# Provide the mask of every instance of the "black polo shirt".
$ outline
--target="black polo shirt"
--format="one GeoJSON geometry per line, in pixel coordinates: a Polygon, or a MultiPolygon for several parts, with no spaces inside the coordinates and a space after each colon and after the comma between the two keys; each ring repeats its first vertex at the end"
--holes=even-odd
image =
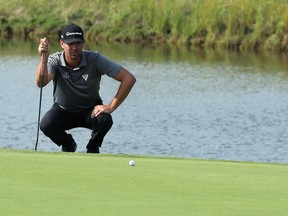
{"type": "Polygon", "coordinates": [[[58,52],[53,54],[49,56],[48,63],[48,72],[54,75],[53,81],[54,89],[53,95],[54,101],[62,107],[68,110],[77,112],[87,108],[92,107],[96,103],[102,100],[99,94],[101,76],[105,74],[112,78],[115,78],[121,70],[122,66],[110,60],[98,52],[86,51],[82,51],[82,57],[80,65],[76,68],[71,68],[67,66],[64,57],[64,52],[58,52]]]}

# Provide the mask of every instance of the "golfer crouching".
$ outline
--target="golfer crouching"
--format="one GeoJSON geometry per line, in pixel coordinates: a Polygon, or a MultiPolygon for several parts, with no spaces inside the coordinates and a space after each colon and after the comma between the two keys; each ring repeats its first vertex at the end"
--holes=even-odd
{"type": "Polygon", "coordinates": [[[41,131],[56,144],[61,147],[63,152],[75,152],[78,147],[72,136],[65,131],[79,127],[87,128],[91,130],[91,137],[87,139],[87,153],[100,153],[99,149],[102,145],[103,140],[113,123],[111,113],[116,110],[128,95],[134,84],[136,79],[127,69],[97,52],[83,50],[85,41],[83,31],[79,25],[71,24],[62,29],[60,43],[63,50],[59,52],[49,55],[49,43],[46,37],[41,39],[38,50],[41,55],[41,59],[36,72],[36,84],[41,88],[45,86],[53,79],[53,98],[54,104],[41,119],[40,126],[41,131]],[[109,104],[103,104],[99,94],[101,75],[107,75],[120,83],[117,91],[109,104]]]}

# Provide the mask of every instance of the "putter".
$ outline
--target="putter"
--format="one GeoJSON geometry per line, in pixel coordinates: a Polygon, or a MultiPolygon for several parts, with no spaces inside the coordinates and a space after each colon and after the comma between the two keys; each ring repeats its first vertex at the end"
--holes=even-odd
{"type": "Polygon", "coordinates": [[[44,71],[44,66],[46,55],[45,53],[42,53],[42,66],[40,74],[41,82],[40,91],[39,108],[38,116],[37,131],[36,140],[35,147],[35,151],[37,151],[38,141],[39,137],[40,121],[41,110],[42,96],[43,81],[44,71]]]}

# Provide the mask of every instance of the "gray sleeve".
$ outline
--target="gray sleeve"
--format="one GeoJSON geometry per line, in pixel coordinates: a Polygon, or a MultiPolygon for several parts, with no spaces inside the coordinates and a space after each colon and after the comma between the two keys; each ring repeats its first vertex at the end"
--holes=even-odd
{"type": "Polygon", "coordinates": [[[100,54],[99,54],[97,62],[97,67],[99,72],[103,75],[105,74],[112,78],[116,78],[116,77],[122,69],[123,67],[119,64],[113,61],[112,61],[106,57],[100,54]]]}
{"type": "Polygon", "coordinates": [[[57,53],[50,55],[48,59],[47,67],[48,71],[49,72],[53,74],[55,76],[59,62],[59,54],[57,53]]]}

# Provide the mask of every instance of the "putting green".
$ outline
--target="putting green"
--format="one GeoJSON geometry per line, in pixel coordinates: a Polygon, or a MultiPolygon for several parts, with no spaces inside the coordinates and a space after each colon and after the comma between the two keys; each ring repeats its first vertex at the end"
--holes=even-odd
{"type": "Polygon", "coordinates": [[[248,216],[256,216],[287,215],[288,209],[288,165],[283,164],[249,163],[236,162],[169,158],[143,157],[124,155],[92,155],[81,153],[54,153],[0,149],[0,211],[2,216],[25,215],[30,216],[81,215],[86,216],[93,215],[115,215],[119,216],[136,215],[153,215],[174,216],[178,215],[209,216],[235,216],[239,215],[248,216]],[[128,165],[130,159],[136,160],[136,166],[132,167],[128,165]]]}

